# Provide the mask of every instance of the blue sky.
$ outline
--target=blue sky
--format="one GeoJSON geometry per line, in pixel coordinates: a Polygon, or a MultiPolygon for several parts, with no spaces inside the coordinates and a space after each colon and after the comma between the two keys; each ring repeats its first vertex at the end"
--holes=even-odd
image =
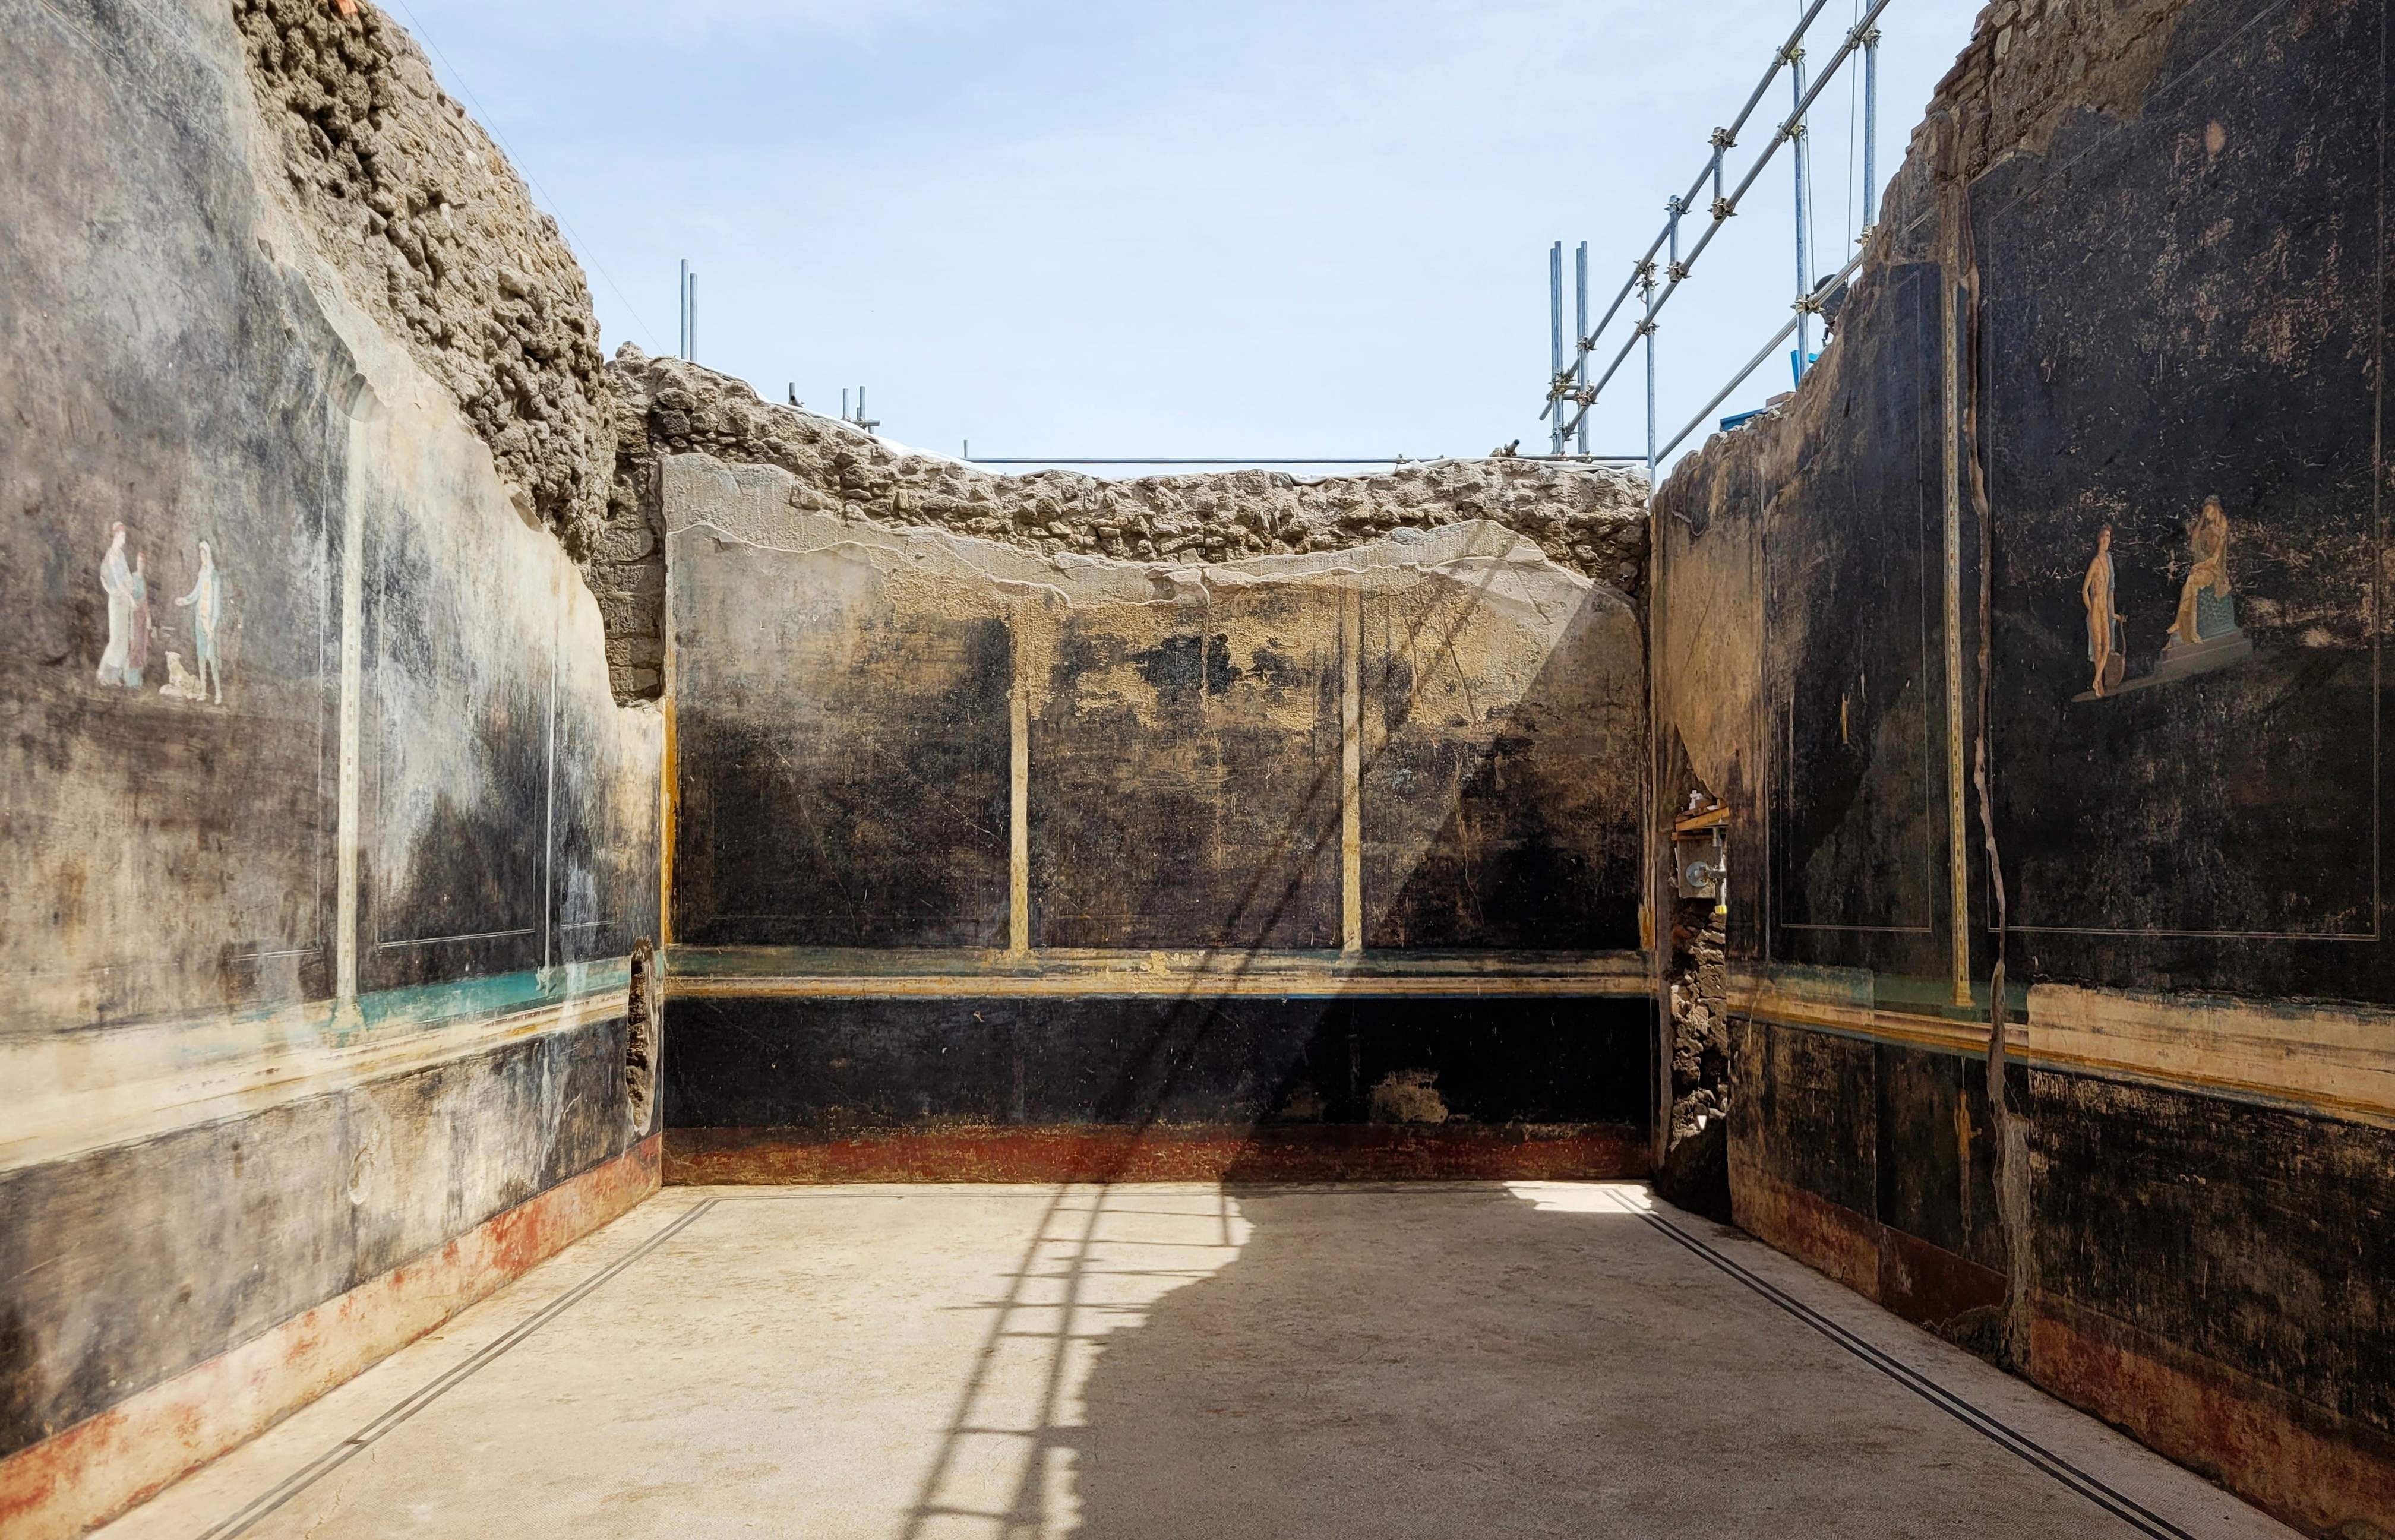
{"type": "MultiPolygon", "coordinates": [[[[1477,454],[1513,437],[1542,449],[1549,242],[1591,243],[1593,308],[1600,311],[1705,155],[1708,131],[1733,115],[1802,8],[1797,0],[1416,0],[1303,5],[1248,0],[1106,6],[960,0],[384,0],[424,42],[445,85],[496,131],[589,269],[606,344],[673,351],[677,259],[700,273],[700,361],[836,413],[842,387],[866,386],[884,436],[950,454],[1035,454],[1334,455],[1477,454]]],[[[1793,279],[1792,192],[1783,152],[1664,314],[1658,366],[1666,438],[1786,320],[1793,279]]],[[[1880,172],[1891,176],[1933,85],[1966,38],[1975,0],[1895,0],[1882,18],[1880,172]]],[[[1826,272],[1846,259],[1861,201],[1845,74],[1816,106],[1814,218],[1826,272]]],[[[1634,453],[1644,444],[1643,374],[1634,362],[1597,407],[1594,449],[1634,453]]],[[[1734,178],[1790,106],[1784,75],[1733,153],[1734,178]]],[[[1810,50],[1818,68],[1864,0],[1829,0],[1810,50]]],[[[1724,411],[1787,386],[1769,365],[1724,411]]]]}

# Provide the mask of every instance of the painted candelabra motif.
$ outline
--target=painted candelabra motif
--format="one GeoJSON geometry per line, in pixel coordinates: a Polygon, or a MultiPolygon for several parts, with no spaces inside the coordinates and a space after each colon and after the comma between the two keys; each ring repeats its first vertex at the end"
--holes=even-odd
{"type": "MultiPolygon", "coordinates": [[[[99,578],[106,604],[107,638],[96,674],[98,684],[111,689],[143,690],[158,629],[151,611],[149,576],[142,552],[130,550],[127,525],[118,520],[110,525],[110,542],[99,564],[99,578]]],[[[175,600],[177,607],[192,612],[193,669],[185,670],[180,652],[164,651],[167,679],[158,691],[161,698],[203,702],[223,704],[222,632],[225,617],[225,586],[209,541],[198,544],[198,570],[190,591],[175,600]]]]}
{"type": "Polygon", "coordinates": [[[2099,531],[2097,552],[2080,586],[2085,612],[2092,678],[2090,688],[2073,698],[2081,702],[2107,698],[2190,678],[2243,661],[2254,654],[2254,644],[2238,625],[2228,563],[2230,534],[2222,501],[2216,495],[2207,497],[2187,531],[2192,563],[2182,584],[2177,610],[2159,656],[2150,670],[2128,677],[2121,615],[2117,605],[2111,545],[2113,527],[2108,523],[2099,531]]]}

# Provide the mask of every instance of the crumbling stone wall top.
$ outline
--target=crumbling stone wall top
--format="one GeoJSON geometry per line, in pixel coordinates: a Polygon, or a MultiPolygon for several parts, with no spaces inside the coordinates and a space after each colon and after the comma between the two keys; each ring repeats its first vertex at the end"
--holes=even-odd
{"type": "Polygon", "coordinates": [[[1647,487],[1643,471],[1627,467],[1565,465],[1502,458],[1426,462],[1371,474],[1306,479],[1262,469],[1107,480],[1058,469],[1023,476],[995,475],[944,456],[906,451],[840,420],[763,401],[744,382],[679,360],[650,357],[627,345],[610,366],[619,400],[616,493],[590,573],[607,621],[619,695],[639,699],[662,688],[664,561],[656,467],[662,455],[699,452],[731,463],[774,464],[800,480],[791,498],[811,511],[884,525],[929,525],[1052,553],[1083,553],[1181,565],[1348,547],[1396,530],[1490,520],[1536,543],[1550,559],[1639,601],[1645,586],[1647,487]]]}
{"type": "Polygon", "coordinates": [[[1952,173],[1968,180],[2015,146],[2038,150],[2071,112],[2084,109],[2127,117],[2138,112],[2165,62],[2177,22],[2190,0],[1991,0],[1977,17],[1971,39],[1935,89],[1926,118],[1932,122],[1951,112],[1956,137],[1952,173]]]}
{"type": "Polygon", "coordinates": [[[353,301],[407,346],[417,362],[449,391],[488,445],[509,489],[580,558],[599,532],[614,461],[599,330],[583,274],[551,217],[540,210],[489,136],[439,87],[416,43],[369,2],[342,7],[332,0],[233,0],[254,91],[269,134],[280,141],[293,207],[353,301]]]}

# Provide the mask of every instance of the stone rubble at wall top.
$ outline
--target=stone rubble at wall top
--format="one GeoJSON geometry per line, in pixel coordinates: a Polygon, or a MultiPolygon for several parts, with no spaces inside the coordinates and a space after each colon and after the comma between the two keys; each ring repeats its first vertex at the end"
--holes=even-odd
{"type": "Polygon", "coordinates": [[[1491,520],[1535,542],[1552,559],[1637,599],[1645,585],[1647,482],[1635,469],[1502,460],[1429,462],[1381,473],[1310,480],[1261,470],[1107,480],[1063,471],[998,477],[938,456],[906,453],[837,420],[763,401],[744,382],[627,347],[607,365],[584,276],[552,218],[539,210],[496,145],[438,86],[414,40],[366,0],[347,13],[331,0],[232,0],[267,136],[279,144],[293,209],[351,299],[398,339],[453,399],[492,453],[500,478],[582,564],[606,621],[609,661],[620,700],[653,698],[662,690],[664,563],[656,469],[661,455],[697,450],[728,461],[777,465],[801,479],[809,507],[851,518],[933,526],[1037,549],[1184,563],[1342,548],[1396,530],[1491,520]]]}
{"type": "Polygon", "coordinates": [[[1083,551],[1131,559],[1223,559],[1337,548],[1398,527],[1432,527],[1475,519],[1493,520],[1537,542],[1556,562],[1630,594],[1640,587],[1644,553],[1644,476],[1619,467],[1563,467],[1503,459],[1425,462],[1375,474],[1304,479],[1261,469],[1107,480],[1059,469],[1018,476],[990,474],[946,457],[904,451],[840,421],[761,400],[745,382],[678,360],[648,357],[628,345],[618,351],[614,371],[631,400],[643,405],[651,441],[667,453],[703,452],[729,461],[776,464],[804,482],[813,508],[899,524],[929,524],[1046,550],[1083,551]]]}
{"type": "Polygon", "coordinates": [[[1183,564],[1343,548],[1401,528],[1433,528],[1482,519],[1531,539],[1551,559],[1636,599],[1644,588],[1647,536],[1645,476],[1632,467],[1566,466],[1501,459],[1426,462],[1373,474],[1306,479],[1259,469],[1109,480],[1057,469],[1022,476],[994,475],[942,456],[905,452],[847,423],[760,399],[745,382],[676,359],[650,357],[627,344],[610,366],[620,401],[617,494],[594,553],[593,582],[608,621],[620,695],[654,694],[662,655],[663,522],[655,504],[655,460],[664,454],[702,453],[728,462],[775,465],[799,480],[792,501],[806,509],[879,524],[932,526],[1050,553],[1071,552],[1183,564]]]}
{"type": "Polygon", "coordinates": [[[488,446],[509,488],[581,559],[602,522],[613,470],[612,426],[599,332],[584,276],[550,217],[539,210],[498,148],[463,109],[442,92],[413,39],[369,3],[346,15],[332,0],[232,0],[255,95],[268,133],[280,143],[293,206],[352,300],[381,323],[451,395],[488,446]]]}

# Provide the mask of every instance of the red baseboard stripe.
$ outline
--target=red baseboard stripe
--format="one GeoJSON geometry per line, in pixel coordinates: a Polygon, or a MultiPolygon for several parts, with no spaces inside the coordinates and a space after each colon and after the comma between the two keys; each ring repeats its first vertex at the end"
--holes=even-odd
{"type": "Polygon", "coordinates": [[[1628,1126],[1573,1125],[1518,1128],[1483,1127],[1313,1126],[1284,1128],[1097,1125],[917,1128],[833,1138],[779,1128],[671,1129],[666,1133],[665,1180],[668,1185],[897,1182],[1301,1181],[1624,1178],[1646,1176],[1650,1163],[1644,1133],[1628,1126]]]}
{"type": "MultiPolygon", "coordinates": [[[[2159,1453],[2209,1478],[2296,1529],[2322,1536],[2395,1532],[2395,1441],[2211,1360],[2042,1292],[2032,1299],[2027,1378],[2064,1401],[2113,1425],[2159,1453]]],[[[1753,1168],[1732,1155],[1733,1212],[1740,1228],[1906,1318],[1970,1347],[1980,1335],[1967,1329],[1970,1315],[2001,1309],[2002,1280],[1983,1268],[1753,1168]]]]}

